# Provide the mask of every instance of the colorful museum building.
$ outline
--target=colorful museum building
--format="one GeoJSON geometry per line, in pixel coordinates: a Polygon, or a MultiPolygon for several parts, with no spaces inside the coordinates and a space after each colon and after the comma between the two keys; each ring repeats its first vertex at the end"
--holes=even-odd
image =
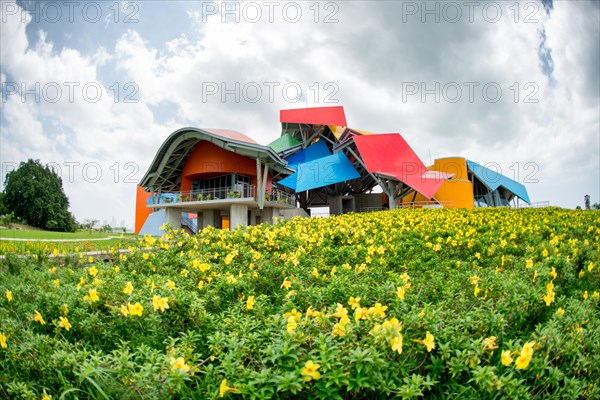
{"type": "Polygon", "coordinates": [[[159,235],[165,223],[177,228],[181,227],[195,233],[209,225],[225,229],[272,222],[276,219],[309,215],[312,207],[328,207],[331,215],[405,207],[452,208],[456,207],[469,208],[519,205],[519,201],[530,203],[526,187],[490,168],[460,157],[439,158],[428,168],[399,133],[378,134],[348,127],[343,106],[280,110],[281,136],[268,145],[262,145],[240,132],[222,129],[182,128],[171,134],[160,147],[137,189],[135,233],[159,235]]]}

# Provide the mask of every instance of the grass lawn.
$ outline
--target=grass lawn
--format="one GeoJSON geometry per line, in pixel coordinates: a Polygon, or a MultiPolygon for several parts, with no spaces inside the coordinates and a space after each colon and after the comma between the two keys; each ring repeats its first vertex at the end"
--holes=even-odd
{"type": "Polygon", "coordinates": [[[82,240],[98,238],[104,238],[112,236],[119,236],[121,233],[110,233],[86,231],[70,232],[57,232],[38,230],[28,230],[6,229],[0,229],[0,238],[32,239],[44,239],[53,240],[60,239],[58,240],[67,239],[82,239],[82,240]]]}
{"type": "Polygon", "coordinates": [[[70,253],[96,251],[107,251],[113,248],[127,248],[128,246],[137,244],[139,241],[135,236],[129,235],[122,239],[118,238],[103,240],[97,240],[91,241],[87,240],[63,242],[43,241],[0,241],[0,255],[13,254],[52,254],[56,249],[61,253],[70,253]]]}
{"type": "Polygon", "coordinates": [[[90,251],[106,251],[115,247],[123,248],[137,243],[139,239],[138,235],[127,234],[81,231],[70,233],[23,229],[0,229],[0,238],[5,239],[18,239],[16,240],[0,240],[0,255],[13,254],[41,253],[46,254],[52,254],[56,250],[62,253],[87,252],[90,251]]]}

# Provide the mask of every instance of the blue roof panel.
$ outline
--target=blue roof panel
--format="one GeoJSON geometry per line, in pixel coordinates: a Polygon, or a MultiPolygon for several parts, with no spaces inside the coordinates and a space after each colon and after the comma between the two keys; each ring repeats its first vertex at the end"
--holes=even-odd
{"type": "Polygon", "coordinates": [[[324,157],[331,155],[330,151],[323,140],[319,140],[305,149],[299,152],[294,154],[287,158],[288,164],[291,168],[294,168],[294,165],[311,161],[324,157]]]}
{"type": "Polygon", "coordinates": [[[358,178],[361,176],[342,152],[303,163],[297,165],[297,172],[278,182],[280,184],[293,189],[298,192],[309,190],[358,178]]]}
{"type": "Polygon", "coordinates": [[[501,174],[497,171],[487,168],[473,161],[467,160],[467,166],[470,171],[491,190],[493,191],[501,186],[526,202],[530,205],[530,200],[525,186],[501,174]]]}

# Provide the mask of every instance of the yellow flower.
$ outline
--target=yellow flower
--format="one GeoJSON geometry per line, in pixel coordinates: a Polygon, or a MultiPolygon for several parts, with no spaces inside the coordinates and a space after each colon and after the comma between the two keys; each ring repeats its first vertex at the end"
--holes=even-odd
{"type": "Polygon", "coordinates": [[[286,331],[289,333],[293,333],[297,327],[298,325],[296,318],[297,317],[291,316],[287,318],[287,322],[286,331]]]}
{"type": "Polygon", "coordinates": [[[322,316],[322,314],[320,311],[316,311],[312,309],[312,305],[311,307],[310,305],[306,312],[306,316],[308,317],[312,317],[310,316],[317,318],[322,316]]]}
{"type": "Polygon", "coordinates": [[[562,318],[565,312],[565,310],[561,307],[560,306],[556,312],[556,315],[560,318],[562,318]]]}
{"type": "Polygon", "coordinates": [[[36,310],[34,316],[33,320],[36,321],[38,321],[41,325],[45,325],[45,322],[41,314],[36,310]]]}
{"type": "Polygon", "coordinates": [[[385,312],[387,310],[388,306],[383,306],[379,303],[376,303],[375,306],[369,308],[369,314],[374,315],[381,316],[379,317],[385,318],[386,315],[385,312]]]}
{"type": "Polygon", "coordinates": [[[220,385],[220,396],[221,398],[225,396],[225,394],[230,393],[238,393],[239,391],[238,389],[231,387],[227,386],[227,379],[223,379],[223,380],[220,385]]]}
{"type": "Polygon", "coordinates": [[[543,300],[544,300],[547,306],[550,306],[553,301],[554,303],[555,298],[555,294],[554,292],[550,292],[543,296],[543,300]]]}
{"type": "MultiPolygon", "coordinates": [[[[98,271],[95,266],[93,266],[88,270],[90,271],[88,271],[90,275],[95,276],[97,275],[98,271]]],[[[92,262],[94,261],[89,261],[92,262]]]]}
{"type": "Polygon", "coordinates": [[[525,369],[529,364],[531,360],[533,353],[533,347],[535,344],[535,342],[526,342],[523,347],[519,356],[516,361],[516,369],[525,369]]]}
{"type": "Polygon", "coordinates": [[[55,279],[54,281],[53,279],[53,283],[56,287],[60,287],[60,283],[59,279],[55,279]]]}
{"type": "Polygon", "coordinates": [[[350,297],[348,301],[348,303],[351,307],[354,310],[358,308],[360,308],[360,297],[350,297]]]}
{"type": "Polygon", "coordinates": [[[126,318],[129,314],[129,309],[127,305],[123,305],[120,307],[120,311],[126,318]]]}
{"type": "Polygon", "coordinates": [[[533,260],[532,259],[528,259],[526,262],[526,268],[532,268],[534,264],[533,260]]]}
{"type": "Polygon", "coordinates": [[[585,274],[585,270],[582,269],[579,273],[579,278],[582,278],[585,274]]]}
{"type": "Polygon", "coordinates": [[[154,311],[160,310],[162,312],[166,311],[165,310],[165,309],[169,309],[168,301],[168,297],[163,297],[156,295],[154,295],[153,300],[153,305],[154,311]]]}
{"type": "Polygon", "coordinates": [[[173,281],[172,280],[168,280],[166,283],[166,286],[171,290],[175,290],[176,287],[173,281]]]}
{"type": "Polygon", "coordinates": [[[587,289],[585,292],[584,290],[583,296],[584,300],[587,300],[589,296],[587,289]]]}
{"type": "Polygon", "coordinates": [[[256,302],[254,296],[249,296],[246,303],[246,309],[251,310],[253,309],[256,302]]]}
{"type": "Polygon", "coordinates": [[[484,350],[493,350],[498,348],[499,347],[495,344],[496,338],[495,336],[491,336],[483,340],[484,350]]]}
{"type": "Polygon", "coordinates": [[[501,362],[504,366],[508,366],[512,364],[513,360],[513,359],[511,356],[511,352],[508,350],[503,350],[501,354],[501,362]]]}
{"type": "Polygon", "coordinates": [[[398,335],[392,338],[391,342],[392,346],[392,350],[398,352],[398,354],[402,354],[403,348],[402,350],[403,340],[403,336],[400,334],[398,334],[398,335]]]}
{"type": "Polygon", "coordinates": [[[128,281],[124,289],[123,288],[123,293],[128,294],[126,295],[131,295],[133,291],[133,287],[132,283],[128,281]]]}
{"type": "Polygon", "coordinates": [[[41,399],[42,400],[52,400],[52,396],[48,395],[45,389],[43,389],[43,395],[41,399]]]}
{"type": "Polygon", "coordinates": [[[405,287],[397,287],[397,289],[395,293],[397,296],[399,298],[404,301],[405,297],[405,287]]]}
{"type": "Polygon", "coordinates": [[[286,290],[290,288],[292,283],[286,278],[288,277],[285,277],[283,283],[282,282],[281,288],[285,288],[286,290]]]}
{"type": "Polygon", "coordinates": [[[68,331],[69,331],[72,325],[71,324],[68,320],[68,318],[64,317],[60,316],[62,317],[59,317],[60,322],[59,322],[58,326],[63,328],[68,331]]]}
{"type": "Polygon", "coordinates": [[[0,333],[0,347],[3,348],[7,348],[7,338],[1,331],[0,333]]]}
{"type": "Polygon", "coordinates": [[[356,322],[357,322],[362,319],[366,319],[365,318],[368,312],[368,309],[366,308],[357,307],[354,311],[354,318],[356,322]]]}
{"type": "Polygon", "coordinates": [[[179,357],[171,360],[171,364],[173,371],[178,370],[182,372],[187,372],[191,369],[190,368],[185,362],[184,358],[183,357],[179,357]]]}
{"type": "Polygon", "coordinates": [[[425,339],[421,340],[413,340],[416,342],[425,345],[428,352],[432,352],[430,351],[435,348],[434,336],[428,331],[427,330],[425,339]]]}
{"type": "Polygon", "coordinates": [[[88,295],[84,296],[84,301],[87,301],[91,303],[95,302],[99,300],[99,297],[96,289],[89,289],[88,295]]]}
{"type": "Polygon", "coordinates": [[[346,323],[348,322],[347,316],[345,321],[344,318],[334,325],[332,332],[333,336],[341,336],[341,337],[345,336],[348,331],[351,330],[347,327],[346,323]]]}
{"type": "Polygon", "coordinates": [[[591,272],[592,272],[592,271],[594,267],[594,263],[593,262],[589,262],[591,263],[588,266],[588,271],[591,272]]]}
{"type": "Polygon", "coordinates": [[[289,319],[291,317],[298,319],[302,316],[302,313],[301,313],[295,308],[288,312],[284,313],[284,317],[289,319]]]}
{"type": "Polygon", "coordinates": [[[320,364],[317,364],[310,360],[305,363],[305,366],[301,369],[301,374],[304,378],[306,382],[308,382],[314,379],[314,380],[318,380],[319,379],[321,374],[318,371],[319,367],[320,369],[320,364]]]}
{"type": "Polygon", "coordinates": [[[348,318],[348,310],[342,305],[343,304],[337,303],[336,308],[336,312],[330,315],[332,316],[343,320],[347,320],[348,318]]]}
{"type": "Polygon", "coordinates": [[[477,297],[478,295],[478,294],[481,290],[477,284],[475,284],[474,291],[474,296],[477,297]]]}
{"type": "Polygon", "coordinates": [[[140,316],[141,318],[143,311],[143,306],[138,302],[137,302],[133,305],[132,306],[129,302],[128,304],[128,308],[129,314],[131,314],[133,316],[140,316]]]}
{"type": "Polygon", "coordinates": [[[315,278],[319,278],[319,273],[317,268],[315,267],[314,267],[311,273],[311,275],[315,277],[315,278]]]}
{"type": "Polygon", "coordinates": [[[549,254],[547,249],[544,249],[542,253],[542,255],[544,258],[548,257],[548,253],[549,254]]]}
{"type": "Polygon", "coordinates": [[[12,291],[8,290],[6,292],[6,297],[9,302],[11,302],[13,300],[13,296],[12,291]]]}
{"type": "Polygon", "coordinates": [[[471,284],[476,285],[477,285],[478,282],[481,281],[481,278],[476,275],[474,275],[470,278],[471,280],[471,284]]]}
{"type": "Polygon", "coordinates": [[[557,273],[555,267],[552,267],[552,269],[550,273],[550,275],[554,278],[552,279],[556,279],[557,275],[557,273]]]}

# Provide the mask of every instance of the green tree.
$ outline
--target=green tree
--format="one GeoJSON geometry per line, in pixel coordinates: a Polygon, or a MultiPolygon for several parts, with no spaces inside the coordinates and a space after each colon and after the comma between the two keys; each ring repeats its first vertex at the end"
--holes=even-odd
{"type": "Polygon", "coordinates": [[[4,193],[0,192],[0,215],[10,214],[8,213],[10,213],[4,204],[4,193]]]}
{"type": "Polygon", "coordinates": [[[33,226],[55,231],[74,231],[76,226],[74,218],[68,210],[69,202],[63,190],[62,180],[55,171],[46,165],[42,165],[39,160],[30,160],[21,163],[16,170],[9,172],[6,176],[3,200],[4,206],[18,218],[33,226]]]}
{"type": "Polygon", "coordinates": [[[584,197],[584,206],[585,210],[590,210],[590,197],[587,193],[584,197]]]}

